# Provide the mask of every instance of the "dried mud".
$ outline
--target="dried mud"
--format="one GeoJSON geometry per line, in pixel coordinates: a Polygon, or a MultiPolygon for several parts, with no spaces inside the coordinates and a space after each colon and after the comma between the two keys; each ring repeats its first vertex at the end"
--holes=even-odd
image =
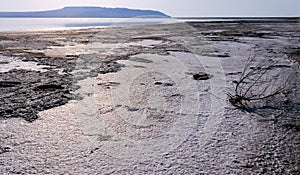
{"type": "MultiPolygon", "coordinates": [[[[79,30],[30,32],[18,33],[0,33],[0,40],[0,90],[0,174],[7,174],[296,174],[300,174],[300,165],[299,100],[299,54],[300,26],[296,21],[264,22],[218,22],[157,25],[125,27],[83,29],[79,30]],[[280,60],[280,64],[276,68],[284,74],[296,73],[288,92],[269,101],[273,108],[260,107],[250,113],[234,108],[226,99],[226,92],[233,91],[233,81],[240,76],[245,60],[251,56],[255,56],[257,60],[270,59],[280,60]],[[159,138],[179,121],[189,114],[179,113],[179,103],[194,92],[198,97],[199,113],[190,116],[197,117],[188,129],[188,133],[181,143],[166,152],[160,154],[146,150],[129,155],[129,159],[114,156],[119,152],[121,156],[144,139],[149,140],[159,138]],[[184,85],[187,89],[196,85],[197,91],[182,93],[177,82],[159,72],[143,73],[130,84],[130,97],[132,104],[128,105],[110,103],[111,97],[119,98],[114,93],[126,84],[126,71],[139,71],[157,67],[168,64],[160,71],[171,71],[170,76],[179,75],[186,78],[177,81],[189,83],[184,85]],[[144,119],[129,117],[120,121],[115,115],[116,111],[124,109],[125,113],[134,114],[145,110],[148,116],[144,119]],[[112,148],[108,143],[117,142],[120,135],[128,137],[132,142],[119,149],[112,148]],[[167,110],[163,111],[159,100],[149,106],[152,96],[166,99],[167,110]],[[212,103],[223,111],[217,111],[212,120],[212,103]],[[96,125],[104,121],[110,124],[100,132],[102,125],[96,125]],[[180,60],[182,65],[178,68],[174,60],[180,60]],[[211,133],[205,133],[207,127],[211,127],[211,133]],[[118,134],[105,133],[110,129],[118,134]],[[218,69],[215,65],[220,65],[223,69],[218,69]],[[212,91],[214,85],[219,90],[212,91]],[[196,64],[195,59],[203,64],[196,64]],[[147,155],[154,158],[143,158],[147,155]]],[[[175,132],[170,134],[171,137],[186,130],[180,128],[175,132]]],[[[183,123],[192,120],[184,118],[183,123]]],[[[120,91],[119,95],[123,95],[126,91],[120,91]]],[[[171,140],[165,147],[173,144],[171,140]]],[[[192,101],[187,107],[193,106],[192,101]]]]}

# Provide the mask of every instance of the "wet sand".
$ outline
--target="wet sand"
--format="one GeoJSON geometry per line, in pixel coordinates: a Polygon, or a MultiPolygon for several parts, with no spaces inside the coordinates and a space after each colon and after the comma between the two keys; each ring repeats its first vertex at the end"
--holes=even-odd
{"type": "Polygon", "coordinates": [[[0,38],[0,170],[0,174],[298,174],[300,166],[299,141],[299,100],[299,51],[300,29],[299,23],[290,21],[272,22],[257,22],[229,22],[185,23],[157,25],[84,29],[79,30],[1,33],[0,38]],[[291,92],[272,99],[273,108],[257,108],[253,111],[243,111],[231,105],[226,94],[234,89],[233,81],[238,79],[248,58],[254,56],[256,62],[272,59],[278,61],[278,71],[282,76],[295,73],[290,88],[291,92]],[[196,74],[203,77],[195,80],[196,74]]]}

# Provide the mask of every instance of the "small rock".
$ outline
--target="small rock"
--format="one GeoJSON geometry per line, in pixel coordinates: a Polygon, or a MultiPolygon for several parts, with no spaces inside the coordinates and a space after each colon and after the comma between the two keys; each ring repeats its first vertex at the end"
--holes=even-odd
{"type": "Polygon", "coordinates": [[[240,163],[240,161],[236,160],[234,160],[233,163],[240,163]]]}
{"type": "Polygon", "coordinates": [[[230,57],[228,53],[224,53],[226,54],[221,55],[223,54],[217,55],[217,57],[224,58],[230,57]]]}
{"type": "Polygon", "coordinates": [[[1,146],[0,144],[0,154],[7,152],[11,151],[10,150],[10,148],[6,146],[1,146]]]}
{"type": "Polygon", "coordinates": [[[169,86],[173,86],[175,84],[171,83],[166,83],[158,82],[153,83],[156,85],[162,85],[166,87],[169,86]]]}
{"type": "Polygon", "coordinates": [[[163,86],[173,86],[173,83],[164,83],[163,86]]]}
{"type": "Polygon", "coordinates": [[[201,73],[193,74],[193,79],[198,80],[207,80],[211,78],[211,75],[208,74],[203,72],[199,72],[201,73]]]}

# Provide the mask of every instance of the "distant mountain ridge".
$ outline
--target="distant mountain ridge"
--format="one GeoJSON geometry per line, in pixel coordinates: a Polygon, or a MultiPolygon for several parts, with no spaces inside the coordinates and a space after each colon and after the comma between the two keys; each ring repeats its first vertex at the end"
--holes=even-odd
{"type": "Polygon", "coordinates": [[[161,18],[166,18],[171,17],[161,12],[152,10],[140,10],[136,9],[120,8],[114,8],[94,7],[64,7],[64,8],[56,10],[43,11],[27,12],[0,12],[0,17],[5,18],[15,17],[16,18],[126,18],[139,17],[152,18],[156,17],[161,18]]]}

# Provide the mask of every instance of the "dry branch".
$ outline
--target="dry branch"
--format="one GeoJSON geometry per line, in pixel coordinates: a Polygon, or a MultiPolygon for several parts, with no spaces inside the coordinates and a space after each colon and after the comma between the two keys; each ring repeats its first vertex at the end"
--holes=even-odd
{"type": "Polygon", "coordinates": [[[228,93],[229,101],[232,105],[246,110],[250,110],[249,104],[254,101],[261,101],[266,99],[277,95],[282,93],[286,90],[288,82],[292,76],[292,73],[290,76],[282,75],[282,72],[277,68],[282,68],[282,66],[278,65],[279,61],[276,61],[271,59],[258,62],[255,61],[255,57],[249,57],[244,67],[239,79],[234,81],[235,86],[233,94],[228,93]]]}

